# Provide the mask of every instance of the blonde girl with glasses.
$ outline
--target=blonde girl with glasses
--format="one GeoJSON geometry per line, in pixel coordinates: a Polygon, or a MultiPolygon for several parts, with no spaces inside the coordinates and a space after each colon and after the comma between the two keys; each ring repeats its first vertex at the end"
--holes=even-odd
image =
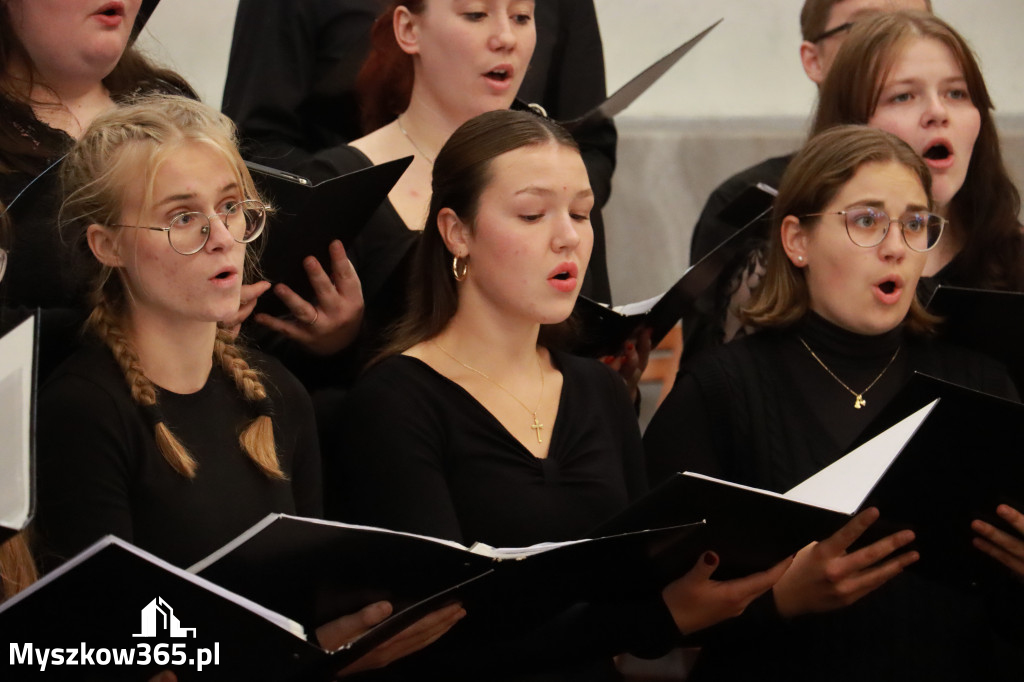
{"type": "MultiPolygon", "coordinates": [[[[63,224],[94,271],[94,306],[86,327],[92,342],[66,361],[42,389],[39,410],[39,521],[49,561],[65,559],[107,533],[117,535],[183,568],[223,545],[271,511],[318,517],[321,512],[320,458],[309,397],[297,380],[272,358],[246,349],[219,324],[237,313],[243,279],[255,256],[251,244],[259,235],[265,210],[237,149],[231,121],[210,108],[186,98],[165,96],[146,99],[98,116],[67,157],[61,172],[69,195],[63,207],[63,224]]],[[[455,605],[429,616],[402,635],[401,642],[357,665],[373,667],[433,641],[462,615],[455,605]]],[[[367,622],[384,618],[391,607],[382,602],[319,628],[323,644],[339,645],[367,622]]]]}

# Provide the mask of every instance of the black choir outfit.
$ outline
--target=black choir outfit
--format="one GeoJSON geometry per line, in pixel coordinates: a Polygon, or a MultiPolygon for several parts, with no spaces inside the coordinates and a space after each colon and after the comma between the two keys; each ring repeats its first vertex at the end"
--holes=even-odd
{"type": "Polygon", "coordinates": [[[56,561],[66,559],[106,534],[114,534],[183,568],[206,556],[273,511],[318,517],[322,512],[319,448],[309,398],[300,384],[275,359],[253,352],[248,355],[249,363],[264,373],[263,381],[273,405],[274,434],[280,465],[288,480],[270,479],[254,464],[238,444],[238,434],[258,415],[255,407],[243,399],[232,380],[215,364],[206,383],[198,392],[185,395],[158,389],[157,403],[167,425],[199,464],[194,480],[177,473],[158,451],[152,423],[145,410],[132,400],[127,383],[111,351],[95,342],[85,345],[57,369],[40,392],[38,445],[39,487],[38,523],[46,547],[56,561]]]}
{"type": "MultiPolygon", "coordinates": [[[[843,330],[812,313],[790,329],[768,330],[719,347],[683,367],[669,396],[659,409],[644,436],[651,482],[656,483],[677,471],[692,471],[782,493],[844,455],[852,441],[896,394],[915,370],[992,394],[1017,400],[1017,393],[1002,367],[986,358],[958,348],[912,337],[899,328],[878,336],[864,336],[843,330]],[[896,357],[877,383],[863,395],[867,405],[856,411],[853,396],[813,359],[799,339],[803,339],[835,374],[856,391],[862,390],[896,357]]],[[[742,621],[724,625],[704,648],[692,679],[768,679],[803,680],[927,679],[932,680],[1001,679],[1015,668],[1018,680],[1021,669],[1020,625],[1010,629],[1007,604],[1021,604],[1023,594],[1003,595],[1005,604],[990,604],[983,595],[960,594],[922,578],[911,569],[849,607],[825,614],[800,616],[789,621],[764,616],[771,610],[770,593],[751,609],[762,619],[755,628],[742,621]]]]}
{"type": "MultiPolygon", "coordinates": [[[[353,390],[340,417],[341,443],[325,454],[326,484],[330,499],[343,504],[327,513],[349,521],[451,539],[467,545],[479,541],[494,546],[514,546],[581,538],[647,489],[638,426],[621,379],[607,368],[593,361],[553,352],[552,359],[564,377],[556,422],[543,431],[551,446],[546,459],[536,458],[464,389],[419,360],[408,356],[391,356],[367,372],[353,390]]],[[[520,666],[530,673],[546,668],[548,676],[515,679],[587,680],[616,679],[610,656],[627,648],[667,649],[678,636],[661,596],[653,593],[649,600],[600,606],[583,606],[555,621],[542,636],[533,635],[530,645],[508,641],[504,650],[482,649],[474,661],[471,647],[460,646],[452,657],[468,666],[494,666],[483,678],[466,671],[469,679],[487,679],[520,666]]],[[[443,667],[453,664],[443,656],[447,646],[461,641],[455,631],[423,653],[443,667]]],[[[432,665],[414,656],[408,663],[415,679],[432,665]]]]}

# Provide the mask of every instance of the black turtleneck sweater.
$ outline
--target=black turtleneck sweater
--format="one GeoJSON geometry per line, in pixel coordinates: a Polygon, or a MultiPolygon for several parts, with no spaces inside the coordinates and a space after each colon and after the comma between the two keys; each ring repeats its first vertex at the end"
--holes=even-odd
{"type": "MultiPolygon", "coordinates": [[[[846,453],[849,445],[916,371],[1014,400],[1017,393],[1002,367],[987,358],[952,346],[911,337],[900,328],[878,336],[861,336],[842,329],[811,313],[795,326],[784,330],[767,330],[714,349],[683,367],[672,391],[657,412],[644,437],[650,478],[654,485],[675,471],[692,471],[782,493],[846,453]],[[801,338],[840,380],[859,393],[881,376],[863,395],[867,405],[854,410],[854,396],[812,357],[801,338]]],[[[774,679],[797,680],[1020,679],[1024,647],[1012,643],[1022,634],[1006,626],[1007,604],[1020,603],[1022,594],[1002,595],[995,606],[982,595],[957,593],[908,571],[852,606],[829,613],[784,621],[772,612],[770,596],[760,600],[738,623],[711,635],[694,671],[693,680],[774,679]]]]}

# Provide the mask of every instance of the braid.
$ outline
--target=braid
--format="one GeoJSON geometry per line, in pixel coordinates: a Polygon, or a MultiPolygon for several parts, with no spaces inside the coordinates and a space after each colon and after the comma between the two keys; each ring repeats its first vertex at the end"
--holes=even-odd
{"type": "Polygon", "coordinates": [[[269,413],[271,405],[259,371],[251,367],[245,359],[240,348],[234,342],[233,336],[225,330],[219,328],[214,347],[214,355],[224,371],[233,381],[245,400],[255,405],[261,413],[244,430],[239,437],[240,446],[266,475],[272,478],[287,479],[280,467],[274,440],[273,423],[269,413]]]}
{"type": "Polygon", "coordinates": [[[105,299],[101,299],[88,318],[87,325],[110,349],[121,368],[130,389],[132,399],[145,409],[154,427],[156,442],[159,450],[167,462],[180,474],[188,478],[195,478],[198,465],[181,442],[172,433],[165,423],[157,403],[156,387],[145,375],[140,364],[138,357],[120,326],[116,316],[110,308],[105,299]]]}

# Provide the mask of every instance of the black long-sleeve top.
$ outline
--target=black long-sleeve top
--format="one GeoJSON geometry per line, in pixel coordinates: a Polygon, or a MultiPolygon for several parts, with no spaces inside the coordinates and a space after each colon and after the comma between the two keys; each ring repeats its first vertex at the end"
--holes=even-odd
{"type": "MultiPolygon", "coordinates": [[[[782,493],[836,460],[916,371],[1014,400],[1017,392],[1002,367],[987,358],[947,345],[912,338],[900,328],[873,338],[852,334],[810,312],[797,326],[784,330],[767,330],[717,348],[683,367],[671,392],[657,412],[644,436],[652,483],[678,471],[692,471],[782,493]],[[801,337],[836,375],[858,392],[871,383],[899,348],[899,353],[877,383],[863,395],[867,403],[861,410],[853,409],[854,397],[810,356],[801,337]]],[[[803,616],[789,621],[768,618],[763,598],[755,609],[762,619],[755,627],[722,627],[705,646],[693,675],[696,680],[764,679],[777,680],[1018,679],[1024,664],[1019,625],[1008,626],[1006,605],[1023,602],[1019,595],[1006,594],[1004,604],[993,604],[986,595],[957,593],[910,570],[848,608],[824,614],[803,616]]]]}
{"type": "MultiPolygon", "coordinates": [[[[440,537],[468,544],[479,541],[494,546],[515,546],[581,538],[646,490],[639,427],[620,378],[595,361],[554,353],[554,362],[563,375],[563,386],[547,459],[536,458],[466,391],[419,360],[405,356],[391,357],[370,370],[355,387],[339,419],[340,445],[326,454],[328,513],[350,521],[440,537]]],[[[583,605],[562,615],[537,632],[523,634],[497,646],[492,642],[473,651],[459,633],[451,633],[423,657],[409,659],[413,679],[444,668],[446,680],[459,673],[470,679],[498,679],[514,670],[531,674],[517,679],[586,680],[616,679],[609,656],[630,648],[664,649],[678,636],[659,594],[648,599],[607,605],[583,605]]]]}
{"type": "Polygon", "coordinates": [[[238,435],[256,416],[255,408],[241,397],[233,382],[216,365],[201,390],[185,395],[158,389],[158,403],[167,425],[198,463],[197,475],[191,480],[173,470],[157,449],[153,426],[142,408],[132,400],[126,380],[109,350],[97,344],[84,346],[58,368],[40,392],[38,419],[38,521],[51,561],[65,560],[106,534],[114,534],[183,568],[206,556],[273,511],[318,517],[322,514],[319,450],[309,398],[300,384],[275,359],[253,352],[250,363],[264,372],[264,384],[273,403],[274,434],[280,465],[288,480],[271,479],[261,472],[239,446],[238,435]]]}

